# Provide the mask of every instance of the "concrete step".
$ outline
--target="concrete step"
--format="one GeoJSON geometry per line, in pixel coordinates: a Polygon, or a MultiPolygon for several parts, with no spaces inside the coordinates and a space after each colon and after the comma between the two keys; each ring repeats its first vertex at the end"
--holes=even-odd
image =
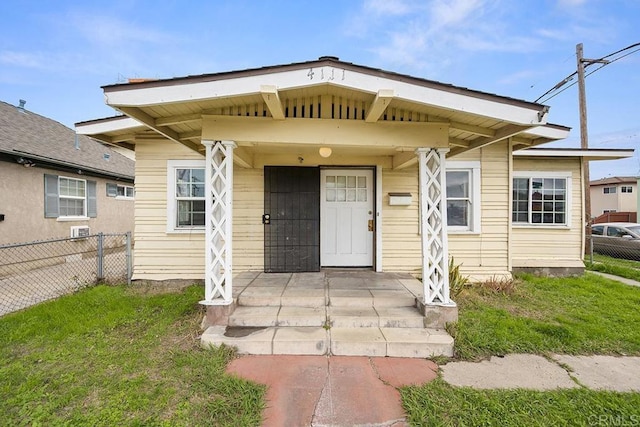
{"type": "Polygon", "coordinates": [[[327,355],[329,350],[329,342],[328,331],[321,327],[299,327],[238,328],[221,326],[211,326],[202,334],[201,343],[203,347],[224,345],[235,347],[239,354],[266,355],[278,354],[289,355],[327,355]]]}
{"type": "Polygon", "coordinates": [[[334,289],[327,292],[323,289],[307,289],[291,288],[283,289],[272,287],[252,287],[244,290],[238,297],[237,302],[239,306],[254,307],[276,306],[309,307],[316,308],[325,306],[361,308],[372,307],[380,308],[385,307],[412,307],[416,305],[415,296],[406,291],[378,289],[352,290],[348,289],[334,289]]]}
{"type": "Polygon", "coordinates": [[[453,356],[453,338],[444,331],[424,328],[333,328],[327,329],[320,327],[282,327],[242,328],[218,326],[212,326],[207,329],[201,338],[201,345],[205,347],[212,345],[217,346],[223,344],[236,347],[240,354],[264,354],[317,355],[376,356],[425,358],[442,355],[453,356]]]}
{"type": "Polygon", "coordinates": [[[251,306],[238,306],[229,317],[229,326],[234,327],[260,327],[279,326],[302,327],[323,327],[326,323],[326,309],[322,307],[270,306],[257,307],[251,306]]]}
{"type": "Polygon", "coordinates": [[[326,325],[341,328],[377,327],[384,328],[419,328],[424,327],[424,318],[415,307],[336,307],[332,306],[328,307],[266,306],[261,307],[245,306],[238,306],[229,317],[229,327],[264,327],[279,326],[302,327],[322,327],[326,325]]]}

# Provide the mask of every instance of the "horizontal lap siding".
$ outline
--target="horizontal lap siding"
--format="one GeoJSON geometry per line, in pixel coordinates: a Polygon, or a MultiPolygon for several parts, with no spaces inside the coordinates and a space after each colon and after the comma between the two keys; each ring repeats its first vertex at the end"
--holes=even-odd
{"type": "Polygon", "coordinates": [[[582,244],[582,216],[580,159],[521,159],[515,158],[514,163],[514,171],[565,172],[571,172],[571,227],[554,229],[529,227],[525,228],[514,226],[512,230],[512,267],[568,267],[583,266],[581,250],[582,244]]]}
{"type": "Polygon", "coordinates": [[[397,171],[383,169],[382,186],[383,190],[382,201],[382,243],[383,271],[405,272],[417,275],[421,274],[421,238],[419,234],[419,200],[418,171],[417,167],[397,171]],[[394,192],[409,193],[414,197],[410,206],[390,206],[388,193],[394,192]]]}
{"type": "Polygon", "coordinates": [[[134,249],[134,280],[141,280],[191,279],[202,280],[204,275],[204,233],[167,234],[166,230],[167,212],[167,159],[203,159],[202,156],[178,144],[171,142],[152,141],[154,142],[136,142],[136,176],[135,223],[136,237],[134,249]]]}
{"type": "Polygon", "coordinates": [[[461,265],[461,272],[473,279],[481,280],[491,276],[508,274],[508,243],[509,187],[508,183],[509,177],[508,150],[506,143],[501,142],[452,158],[451,161],[480,161],[481,187],[481,234],[449,233],[449,250],[454,259],[456,264],[461,265]]]}
{"type": "MultiPolygon", "coordinates": [[[[508,196],[508,166],[507,147],[505,143],[500,143],[463,155],[457,156],[451,160],[460,161],[481,160],[481,224],[482,234],[449,233],[449,254],[454,257],[456,264],[461,264],[461,270],[463,274],[479,279],[508,273],[508,217],[509,213],[508,196]]],[[[400,271],[417,275],[421,275],[421,237],[419,233],[418,167],[399,171],[383,170],[383,219],[382,223],[383,267],[384,271],[400,271]],[[411,206],[388,206],[388,196],[389,192],[408,192],[414,196],[411,206]]]]}
{"type": "Polygon", "coordinates": [[[263,169],[244,169],[236,167],[234,171],[233,241],[233,267],[236,272],[246,270],[264,270],[264,226],[262,222],[262,216],[264,212],[264,174],[263,169]]]}

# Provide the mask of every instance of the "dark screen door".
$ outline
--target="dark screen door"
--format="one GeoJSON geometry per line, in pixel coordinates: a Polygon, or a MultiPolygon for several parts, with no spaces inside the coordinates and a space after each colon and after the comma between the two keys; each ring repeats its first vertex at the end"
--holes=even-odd
{"type": "Polygon", "coordinates": [[[264,173],[264,203],[265,210],[264,231],[264,258],[265,272],[311,272],[320,270],[320,223],[319,219],[320,209],[320,169],[313,167],[295,167],[265,166],[264,173]]]}

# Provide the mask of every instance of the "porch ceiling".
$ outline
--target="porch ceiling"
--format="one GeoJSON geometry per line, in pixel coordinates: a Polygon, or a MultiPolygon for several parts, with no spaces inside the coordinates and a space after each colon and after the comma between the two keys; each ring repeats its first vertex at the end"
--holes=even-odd
{"type": "MultiPolygon", "coordinates": [[[[90,135],[107,143],[129,147],[138,140],[161,137],[169,139],[202,153],[204,149],[200,142],[203,138],[203,117],[224,117],[245,118],[248,127],[258,118],[268,118],[272,121],[283,122],[301,119],[326,119],[373,124],[390,123],[405,127],[401,122],[433,123],[447,127],[450,157],[512,137],[516,148],[524,148],[567,137],[569,128],[545,124],[546,110],[544,106],[380,71],[329,59],[274,68],[274,72],[259,72],[263,69],[233,73],[104,87],[107,103],[129,117],[118,119],[105,119],[76,124],[78,132],[90,135]],[[330,80],[329,73],[334,73],[338,78],[330,80]]],[[[253,156],[277,155],[281,152],[291,152],[292,146],[254,140],[244,141],[232,137],[253,156]]],[[[390,146],[386,147],[367,147],[367,156],[396,156],[403,147],[390,146]]],[[[334,148],[345,156],[362,153],[362,147],[357,144],[351,147],[344,144],[334,148]]],[[[309,148],[297,147],[307,156],[309,148]]]]}

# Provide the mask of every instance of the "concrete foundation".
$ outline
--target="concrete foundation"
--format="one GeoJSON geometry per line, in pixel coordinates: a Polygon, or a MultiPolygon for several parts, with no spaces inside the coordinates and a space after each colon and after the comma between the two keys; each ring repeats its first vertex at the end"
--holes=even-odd
{"type": "Polygon", "coordinates": [[[206,312],[201,327],[206,330],[209,326],[227,326],[229,323],[229,317],[234,311],[236,307],[236,303],[234,302],[229,305],[206,305],[206,312]]]}
{"type": "Polygon", "coordinates": [[[429,305],[417,300],[416,305],[418,309],[424,316],[424,328],[445,329],[446,324],[453,323],[458,321],[458,307],[453,303],[447,306],[437,305],[429,305]]]}

